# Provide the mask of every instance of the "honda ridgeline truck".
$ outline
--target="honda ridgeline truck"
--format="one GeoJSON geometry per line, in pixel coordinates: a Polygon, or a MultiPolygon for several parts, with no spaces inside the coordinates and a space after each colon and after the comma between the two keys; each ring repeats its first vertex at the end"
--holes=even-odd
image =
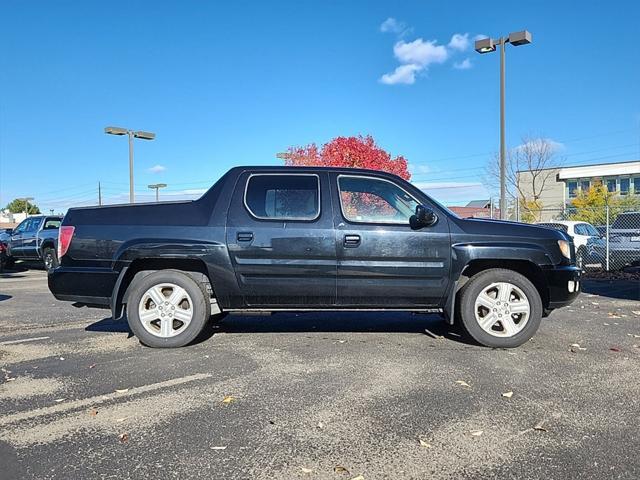
{"type": "Polygon", "coordinates": [[[557,230],[505,221],[461,219],[408,182],[385,172],[355,169],[298,167],[237,167],[230,170],[197,201],[69,209],[60,228],[58,266],[48,273],[49,288],[56,298],[87,306],[110,308],[114,319],[126,316],[131,329],[145,345],[156,347],[179,347],[193,342],[210,318],[229,312],[392,310],[441,313],[449,323],[459,322],[474,340],[489,347],[517,347],[532,338],[543,318],[555,309],[569,304],[579,295],[581,271],[575,265],[575,249],[569,235],[557,230]]]}

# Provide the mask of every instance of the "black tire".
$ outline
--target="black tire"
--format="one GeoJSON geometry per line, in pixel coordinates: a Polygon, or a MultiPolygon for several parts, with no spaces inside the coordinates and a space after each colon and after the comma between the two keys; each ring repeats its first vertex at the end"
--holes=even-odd
{"type": "Polygon", "coordinates": [[[42,252],[43,264],[46,270],[49,271],[59,266],[58,257],[57,259],[57,254],[54,248],[50,247],[45,247],[42,252]]]}
{"type": "Polygon", "coordinates": [[[11,256],[7,258],[4,263],[4,268],[7,269],[12,269],[15,265],[15,258],[11,256]]]}
{"type": "Polygon", "coordinates": [[[474,275],[464,286],[460,294],[459,302],[461,323],[466,331],[475,341],[484,346],[498,348],[514,348],[526,343],[536,332],[540,324],[543,312],[543,307],[539,292],[531,282],[522,275],[514,271],[506,269],[489,269],[474,275]],[[523,292],[529,302],[530,310],[528,319],[522,330],[510,337],[503,337],[495,336],[487,332],[477,323],[475,312],[475,302],[481,292],[492,284],[499,282],[508,282],[515,286],[523,292]]]}
{"type": "Polygon", "coordinates": [[[196,281],[192,277],[180,271],[167,269],[155,272],[136,280],[131,284],[127,304],[127,315],[128,323],[132,331],[144,345],[156,348],[175,348],[187,345],[193,341],[202,331],[210,317],[211,307],[209,296],[204,285],[196,281]],[[153,334],[146,330],[141,321],[139,315],[138,308],[143,297],[148,290],[154,286],[167,283],[174,284],[184,289],[191,299],[193,314],[190,322],[182,332],[174,336],[166,338],[153,334]]]}

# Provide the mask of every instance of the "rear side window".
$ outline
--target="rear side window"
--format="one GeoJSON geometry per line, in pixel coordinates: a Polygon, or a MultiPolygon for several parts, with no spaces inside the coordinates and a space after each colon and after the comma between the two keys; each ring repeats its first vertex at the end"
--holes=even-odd
{"type": "Polygon", "coordinates": [[[252,215],[258,219],[279,220],[313,220],[319,217],[320,209],[319,176],[311,174],[254,174],[249,177],[245,192],[245,206],[252,215]]]}
{"type": "Polygon", "coordinates": [[[45,222],[43,229],[47,230],[50,229],[56,229],[60,228],[61,220],[57,218],[48,218],[45,222]]]}

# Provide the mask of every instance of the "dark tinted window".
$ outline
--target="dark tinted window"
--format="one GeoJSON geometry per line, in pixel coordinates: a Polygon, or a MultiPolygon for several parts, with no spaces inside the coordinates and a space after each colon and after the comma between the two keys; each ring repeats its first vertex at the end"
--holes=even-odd
{"type": "Polygon", "coordinates": [[[632,212],[630,213],[626,213],[620,214],[612,224],[612,228],[617,229],[632,229],[640,227],[640,212],[632,212]]]}
{"type": "Polygon", "coordinates": [[[318,217],[320,212],[319,205],[319,179],[317,175],[301,174],[259,174],[250,176],[245,193],[245,204],[252,215],[258,218],[265,219],[290,220],[312,220],[318,217]]]}
{"type": "Polygon", "coordinates": [[[556,229],[565,232],[569,231],[567,225],[555,223],[540,223],[539,226],[556,229]]]}

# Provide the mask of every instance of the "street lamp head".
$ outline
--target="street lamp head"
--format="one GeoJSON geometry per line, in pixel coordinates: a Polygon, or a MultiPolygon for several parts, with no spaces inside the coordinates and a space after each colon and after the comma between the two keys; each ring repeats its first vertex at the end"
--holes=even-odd
{"type": "Polygon", "coordinates": [[[136,131],[132,133],[134,137],[137,138],[149,140],[153,140],[155,137],[155,133],[148,132],[142,131],[136,131]]]}
{"type": "Polygon", "coordinates": [[[528,44],[532,42],[532,37],[530,32],[523,30],[525,31],[514,32],[510,33],[508,38],[511,45],[518,46],[528,44]]]}
{"type": "Polygon", "coordinates": [[[159,184],[152,184],[148,185],[148,188],[153,189],[159,188],[163,188],[167,187],[167,184],[161,183],[157,183],[159,184]]]}
{"type": "Polygon", "coordinates": [[[493,39],[489,38],[482,39],[476,40],[475,45],[475,50],[481,54],[488,53],[492,52],[496,50],[496,45],[493,39]]]}
{"type": "Polygon", "coordinates": [[[127,129],[116,127],[109,126],[104,129],[104,130],[106,134],[119,135],[125,135],[128,133],[127,129]]]}

